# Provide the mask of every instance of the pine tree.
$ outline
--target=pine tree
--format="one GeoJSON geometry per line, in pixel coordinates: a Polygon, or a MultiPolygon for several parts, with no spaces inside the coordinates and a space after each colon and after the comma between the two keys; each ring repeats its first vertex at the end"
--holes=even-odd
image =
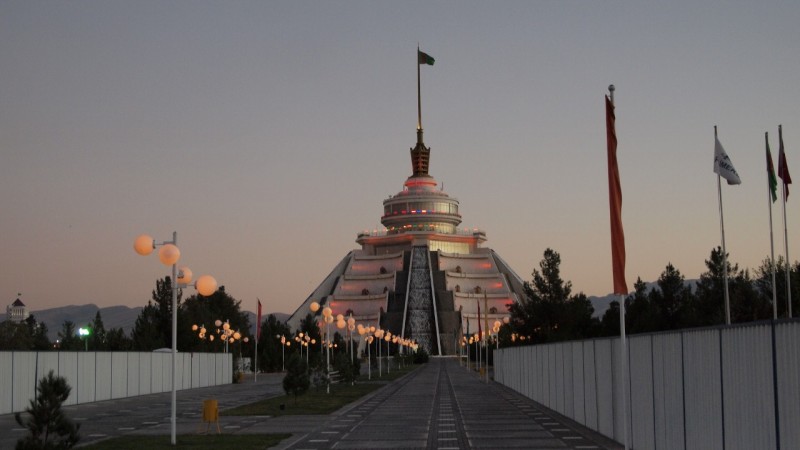
{"type": "Polygon", "coordinates": [[[71,389],[63,377],[57,376],[51,371],[40,380],[36,389],[37,393],[35,400],[30,400],[30,405],[25,411],[31,417],[24,423],[20,413],[15,413],[15,418],[18,424],[28,429],[30,434],[17,442],[16,450],[66,449],[72,448],[80,439],[78,433],[80,426],[75,424],[66,416],[61,407],[62,403],[69,397],[71,389]]]}

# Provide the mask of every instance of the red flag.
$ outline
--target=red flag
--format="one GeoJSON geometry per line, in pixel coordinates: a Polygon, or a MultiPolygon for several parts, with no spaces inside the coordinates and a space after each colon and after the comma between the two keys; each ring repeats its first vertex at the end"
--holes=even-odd
{"type": "Polygon", "coordinates": [[[479,339],[482,339],[481,317],[480,306],[480,301],[476,300],[478,312],[478,335],[479,339]]]}
{"type": "Polygon", "coordinates": [[[784,146],[782,138],[782,126],[779,125],[779,154],[778,175],[783,181],[784,191],[785,195],[784,199],[788,199],[789,194],[789,190],[788,185],[792,183],[785,155],[784,146]]]}
{"type": "Polygon", "coordinates": [[[616,154],[617,146],[617,139],[615,129],[615,119],[614,106],[608,96],[605,97],[607,144],[608,173],[609,187],[612,262],[614,293],[622,295],[628,294],[627,284],[625,278],[625,255],[624,234],[621,214],[622,198],[619,174],[616,154]]]}
{"type": "Polygon", "coordinates": [[[261,299],[258,299],[257,318],[257,337],[256,341],[260,339],[261,327],[262,307],[260,300],[261,299]]]}

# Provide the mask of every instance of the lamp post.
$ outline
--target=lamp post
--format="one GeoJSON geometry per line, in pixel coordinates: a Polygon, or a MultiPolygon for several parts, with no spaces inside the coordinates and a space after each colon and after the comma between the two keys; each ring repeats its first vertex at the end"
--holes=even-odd
{"type": "Polygon", "coordinates": [[[85,343],[85,352],[88,352],[88,339],[90,335],[90,329],[87,327],[80,327],[78,331],[79,337],[80,335],[83,339],[85,343]]]}
{"type": "Polygon", "coordinates": [[[285,336],[280,335],[276,335],[276,338],[280,340],[282,351],[282,372],[285,372],[285,352],[284,352],[286,344],[286,340],[285,336]]]}
{"type": "MultiPolygon", "coordinates": [[[[177,232],[173,232],[172,241],[165,241],[159,244],[148,235],[139,235],[134,242],[134,249],[139,255],[148,256],[160,244],[159,257],[162,264],[172,267],[171,289],[172,293],[172,357],[171,419],[171,444],[176,446],[176,391],[177,377],[176,364],[177,342],[177,292],[179,288],[187,287],[192,280],[192,272],[186,267],[182,267],[179,274],[177,264],[180,257],[180,251],[177,246],[177,232]]],[[[193,285],[202,296],[209,296],[217,290],[217,281],[209,275],[202,275],[193,285]]]]}

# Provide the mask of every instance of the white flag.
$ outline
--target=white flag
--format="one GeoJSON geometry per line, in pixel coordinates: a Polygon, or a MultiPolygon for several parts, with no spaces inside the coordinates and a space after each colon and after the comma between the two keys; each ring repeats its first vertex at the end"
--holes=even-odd
{"type": "Polygon", "coordinates": [[[736,185],[741,184],[741,180],[730,159],[726,153],[718,139],[715,137],[714,168],[714,173],[715,173],[726,179],[729,185],[736,185]]]}

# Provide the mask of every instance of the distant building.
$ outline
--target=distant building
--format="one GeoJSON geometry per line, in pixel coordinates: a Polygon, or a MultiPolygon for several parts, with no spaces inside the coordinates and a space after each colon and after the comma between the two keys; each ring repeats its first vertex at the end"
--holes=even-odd
{"type": "Polygon", "coordinates": [[[411,149],[412,175],[405,181],[402,191],[384,200],[381,221],[385,229],[358,233],[356,241],[362,248],[350,252],[292,315],[286,323],[296,331],[308,313],[312,301],[332,309],[334,315],[352,316],[358,323],[383,328],[394,335],[414,340],[432,355],[452,355],[458,353],[459,340],[464,336],[491,329],[495,321],[502,320],[509,314],[508,307],[524,296],[523,281],[494,250],[480,246],[486,239],[485,231],[475,229],[459,228],[461,217],[458,200],[449,196],[428,173],[430,149],[424,145],[420,127],[416,146],[411,149]]]}
{"type": "Polygon", "coordinates": [[[21,322],[25,320],[29,317],[29,313],[25,304],[18,298],[11,304],[12,305],[7,306],[7,319],[16,322],[21,322]]]}

